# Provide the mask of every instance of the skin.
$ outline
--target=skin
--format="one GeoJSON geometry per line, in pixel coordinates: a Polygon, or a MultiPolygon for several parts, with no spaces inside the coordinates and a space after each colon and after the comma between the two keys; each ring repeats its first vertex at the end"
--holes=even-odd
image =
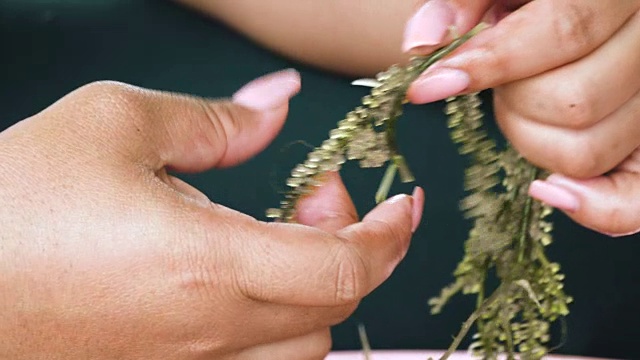
{"type": "Polygon", "coordinates": [[[530,194],[540,200],[558,208],[582,225],[613,236],[624,235],[640,231],[640,184],[638,148],[640,144],[640,36],[640,0],[423,0],[354,2],[350,1],[294,1],[280,0],[265,2],[248,1],[178,0],[227,23],[258,42],[287,56],[331,70],[355,76],[370,76],[392,64],[405,62],[408,54],[427,54],[451,41],[456,34],[464,33],[483,20],[491,26],[458,50],[456,55],[442,61],[417,80],[409,90],[408,99],[418,104],[440,100],[453,95],[493,88],[495,116],[504,134],[517,150],[531,162],[554,173],[547,180],[533,182],[530,194]]]}
{"type": "Polygon", "coordinates": [[[137,88],[126,84],[106,82],[90,84],[72,92],[48,108],[0,133],[0,216],[3,220],[0,251],[0,359],[232,359],[323,359],[332,344],[328,328],[349,316],[362,298],[388,277],[406,252],[422,211],[423,193],[417,188],[413,196],[399,195],[379,205],[360,221],[338,174],[329,174],[318,192],[300,203],[300,224],[265,223],[210,201],[205,195],[166,171],[193,172],[239,164],[263,149],[279,131],[287,114],[288,100],[300,87],[298,74],[287,70],[256,80],[237,92],[232,99],[213,101],[137,88]]]}
{"type": "MultiPolygon", "coordinates": [[[[563,210],[576,221],[585,226],[610,235],[626,235],[640,230],[640,203],[636,200],[640,195],[639,157],[637,151],[640,141],[640,17],[640,0],[626,0],[611,2],[592,0],[539,0],[517,3],[483,0],[473,2],[452,0],[434,0],[424,6],[448,6],[455,14],[451,23],[463,32],[471,28],[482,18],[495,20],[493,26],[465,44],[455,55],[441,62],[415,82],[409,92],[410,99],[415,103],[437,100],[429,86],[429,77],[439,76],[442,87],[447,87],[446,73],[452,71],[467,74],[469,79],[467,86],[458,92],[471,92],[494,87],[496,117],[503,132],[517,150],[533,163],[555,173],[545,181],[535,181],[530,190],[531,195],[563,210]]],[[[429,24],[420,20],[405,32],[405,46],[434,31],[429,24]]],[[[414,53],[429,53],[434,47],[421,46],[410,49],[414,53]]],[[[439,40],[441,44],[450,40],[448,35],[439,40]]],[[[438,97],[454,95],[444,93],[438,97]]]]}
{"type": "MultiPolygon", "coordinates": [[[[256,82],[265,85],[239,91],[232,101],[213,102],[140,89],[121,84],[97,83],[81,88],[40,113],[0,133],[0,216],[4,221],[0,251],[0,358],[22,359],[322,359],[331,345],[327,328],[348,316],[363,297],[382,282],[405,254],[411,233],[421,216],[422,190],[384,202],[360,221],[337,175],[330,175],[319,192],[299,205],[301,225],[265,224],[213,202],[165,170],[192,172],[238,164],[263,149],[278,131],[286,114],[286,100],[298,90],[300,81],[289,75],[256,82]]],[[[406,51],[425,54],[450,40],[449,24],[462,33],[484,18],[494,24],[459,50],[458,56],[444,61],[412,86],[409,97],[418,104],[458,93],[494,88],[496,116],[508,139],[530,160],[557,173],[532,185],[531,194],[560,208],[582,225],[610,234],[626,234],[640,229],[640,161],[638,59],[638,1],[564,0],[505,1],[431,0],[428,6],[447,6],[451,11],[434,31],[435,22],[414,21],[404,32],[406,51]],[[454,88],[444,75],[446,68],[464,74],[469,84],[448,95],[441,90],[454,88]],[[439,76],[439,93],[426,85],[434,74],[439,76]]],[[[309,2],[270,2],[183,0],[221,19],[269,47],[300,60],[345,73],[366,75],[407,58],[399,52],[405,21],[416,7],[412,0],[389,6],[387,1],[369,2],[365,10],[352,2],[332,2],[320,8],[309,2]],[[295,16],[271,9],[296,9],[295,16]]]]}
{"type": "Polygon", "coordinates": [[[356,1],[328,0],[272,0],[268,1],[240,0],[217,1],[213,0],[176,0],[227,24],[262,45],[290,58],[327,70],[354,76],[371,76],[392,64],[406,61],[409,56],[401,51],[400,45],[402,38],[404,25],[420,2],[413,0],[378,0],[356,1]]]}

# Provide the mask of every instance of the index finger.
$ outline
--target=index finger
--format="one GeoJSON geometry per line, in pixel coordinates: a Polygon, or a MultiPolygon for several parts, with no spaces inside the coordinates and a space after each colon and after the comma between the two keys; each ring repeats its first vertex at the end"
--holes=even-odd
{"type": "MultiPolygon", "coordinates": [[[[432,67],[410,89],[409,96],[412,101],[420,103],[428,98],[421,92],[426,91],[425,86],[429,84],[428,77],[436,75],[442,80],[444,71],[455,70],[459,79],[461,72],[468,75],[465,92],[471,92],[498,86],[505,83],[529,77],[571,62],[584,56],[600,46],[636,12],[640,6],[640,0],[619,0],[614,3],[600,0],[536,0],[528,3],[504,18],[494,26],[480,33],[463,45],[455,54],[432,67]]],[[[438,100],[429,98],[429,101],[438,100]]]]}
{"type": "Polygon", "coordinates": [[[255,300],[285,304],[311,306],[336,306],[354,303],[369,293],[388,277],[407,251],[412,233],[415,228],[414,219],[420,217],[422,202],[420,190],[415,196],[398,195],[379,205],[359,222],[338,231],[335,236],[313,228],[294,224],[272,223],[258,225],[253,256],[237,258],[241,282],[239,286],[246,296],[255,300]]]}

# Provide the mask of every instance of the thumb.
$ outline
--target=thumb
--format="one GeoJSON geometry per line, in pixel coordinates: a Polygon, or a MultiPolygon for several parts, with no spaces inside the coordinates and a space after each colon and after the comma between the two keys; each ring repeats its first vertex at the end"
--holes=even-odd
{"type": "Polygon", "coordinates": [[[172,112],[175,116],[167,117],[163,124],[166,129],[165,138],[159,138],[161,156],[167,165],[176,170],[190,172],[206,170],[212,167],[226,167],[241,163],[264,149],[279,132],[287,116],[289,99],[300,90],[300,75],[294,70],[286,70],[267,75],[251,81],[234,94],[231,101],[208,101],[200,99],[184,98],[180,104],[174,104],[180,108],[172,112]],[[188,113],[195,116],[184,118],[188,113]]]}
{"type": "Polygon", "coordinates": [[[494,0],[430,0],[425,2],[407,23],[405,30],[403,44],[403,51],[415,54],[427,54],[439,47],[453,40],[455,34],[450,34],[453,27],[458,34],[464,34],[478,24],[490,8],[498,1],[494,0]]]}
{"type": "Polygon", "coordinates": [[[545,181],[539,180],[532,183],[529,192],[532,197],[562,210],[575,221],[586,227],[611,236],[622,236],[637,233],[640,229],[640,173],[625,171],[617,171],[610,174],[589,179],[575,179],[556,174],[551,175],[545,181]]]}
{"type": "Polygon", "coordinates": [[[112,82],[98,82],[80,88],[52,106],[50,110],[66,121],[71,113],[76,122],[72,136],[77,133],[81,135],[77,140],[89,145],[94,142],[100,145],[101,152],[105,149],[115,150],[129,161],[140,163],[149,169],[156,170],[166,167],[182,172],[198,172],[214,167],[224,167],[238,164],[264,149],[279,132],[286,118],[289,99],[300,90],[300,76],[295,70],[286,70],[267,75],[252,81],[240,89],[231,100],[210,100],[201,98],[144,89],[125,84],[112,82]]]}
{"type": "Polygon", "coordinates": [[[398,195],[378,205],[359,222],[336,231],[334,235],[310,227],[284,223],[255,223],[246,225],[247,237],[253,246],[240,248],[232,257],[242,283],[238,285],[247,297],[260,301],[313,306],[338,306],[357,302],[385,280],[404,256],[408,248],[412,232],[422,214],[422,192],[419,188],[413,196],[398,195]]]}

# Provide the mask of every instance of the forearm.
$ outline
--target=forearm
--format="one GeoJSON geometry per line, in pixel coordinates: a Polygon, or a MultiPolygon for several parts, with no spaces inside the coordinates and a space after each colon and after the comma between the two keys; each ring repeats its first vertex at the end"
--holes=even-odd
{"type": "Polygon", "coordinates": [[[268,48],[293,59],[326,69],[351,75],[362,76],[371,75],[395,63],[404,61],[407,57],[400,52],[404,24],[414,9],[416,0],[275,0],[266,1],[246,0],[176,0],[204,12],[220,20],[268,48]]]}

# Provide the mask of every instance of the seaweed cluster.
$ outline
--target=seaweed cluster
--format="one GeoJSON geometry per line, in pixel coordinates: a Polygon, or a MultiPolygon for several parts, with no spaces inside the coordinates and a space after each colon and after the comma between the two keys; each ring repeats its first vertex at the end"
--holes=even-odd
{"type": "Polygon", "coordinates": [[[476,93],[447,100],[447,111],[452,140],[459,145],[459,152],[469,158],[469,165],[465,172],[465,186],[468,196],[461,201],[461,208],[467,218],[474,222],[465,245],[465,255],[454,271],[455,281],[441,291],[440,295],[429,301],[432,313],[438,314],[451,297],[458,293],[473,294],[477,297],[476,308],[455,339],[449,353],[455,349],[474,322],[477,329],[470,351],[484,359],[496,359],[499,354],[506,354],[508,359],[540,359],[549,352],[550,330],[552,323],[569,314],[568,305],[573,299],[563,291],[564,276],[560,271],[560,264],[548,260],[544,248],[552,243],[552,224],[547,219],[553,209],[527,196],[529,183],[543,175],[542,171],[525,160],[510,146],[500,152],[482,128],[483,115],[479,108],[480,101],[476,93]],[[497,277],[499,285],[491,293],[488,284],[489,275],[497,277]]]}
{"type": "MultiPolygon", "coordinates": [[[[528,197],[527,191],[530,183],[545,174],[525,160],[510,145],[504,150],[498,150],[494,141],[488,137],[482,125],[483,115],[477,93],[448,99],[446,111],[452,140],[459,145],[459,153],[469,158],[469,165],[465,172],[465,190],[469,193],[461,202],[461,209],[473,225],[464,246],[464,255],[454,272],[455,280],[429,301],[432,313],[439,313],[451,297],[459,293],[476,295],[477,305],[441,360],[448,358],[475,324],[476,331],[470,350],[482,359],[495,359],[505,353],[508,359],[539,359],[549,352],[551,324],[568,314],[568,305],[572,300],[563,290],[564,277],[558,264],[548,260],[544,250],[552,241],[552,225],[547,219],[552,209],[528,197]],[[490,287],[492,277],[497,278],[499,285],[490,287]]],[[[394,126],[401,115],[408,87],[427,68],[453,51],[482,28],[478,27],[430,55],[413,58],[407,66],[393,66],[369,82],[371,93],[362,99],[362,104],[347,114],[329,134],[329,138],[308,154],[307,159],[292,170],[280,207],[267,210],[267,216],[278,221],[295,222],[296,201],[322,183],[319,176],[326,171],[338,171],[346,160],[358,160],[362,168],[389,165],[376,196],[377,201],[384,200],[397,172],[402,181],[413,181],[413,176],[397,148],[394,126]]]]}

